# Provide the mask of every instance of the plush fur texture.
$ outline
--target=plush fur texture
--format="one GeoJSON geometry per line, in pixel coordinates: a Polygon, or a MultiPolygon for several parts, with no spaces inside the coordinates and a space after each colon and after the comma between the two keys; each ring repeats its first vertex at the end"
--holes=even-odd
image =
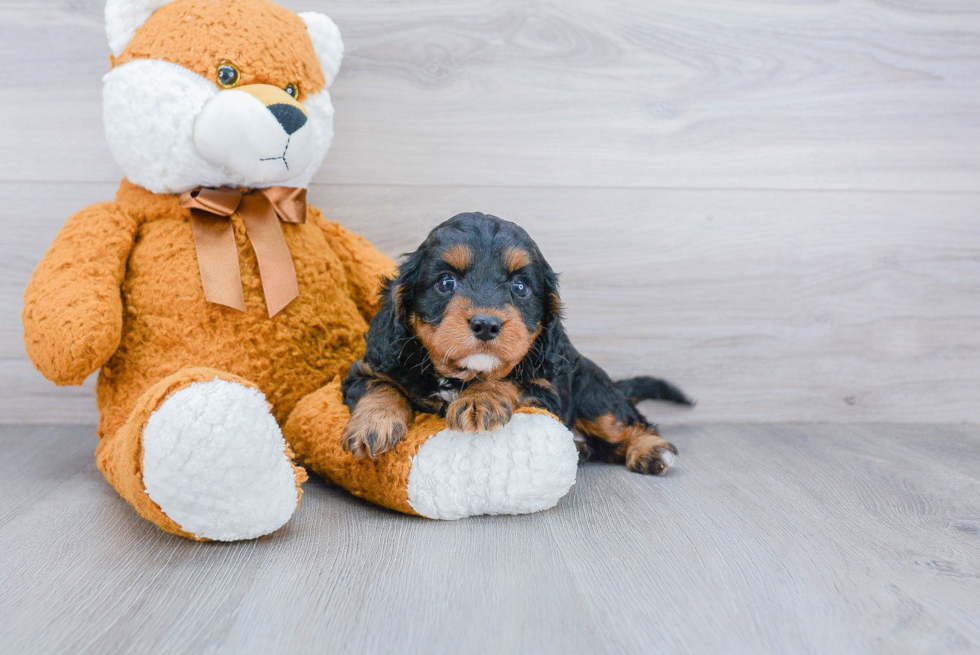
{"type": "MultiPolygon", "coordinates": [[[[47,275],[35,275],[25,299],[25,318],[32,341],[45,347],[31,353],[35,361],[68,363],[76,383],[93,371],[81,369],[65,349],[87,353],[90,364],[106,361],[99,379],[100,436],[109,436],[123,424],[141,394],[156,381],[187,367],[204,366],[231,373],[255,383],[267,396],[279,421],[283,421],[299,399],[330,381],[362,353],[366,319],[374,313],[377,301],[375,293],[380,277],[391,270],[392,263],[360,237],[323,218],[317,209],[309,206],[306,224],[284,224],[282,228],[295,264],[301,295],[271,320],[267,314],[256,257],[247,240],[244,226],[238,214],[231,217],[237,243],[247,313],[208,303],[203,294],[188,210],[180,208],[176,196],[156,195],[124,181],[117,198],[116,213],[85,213],[85,217],[109,224],[122,213],[131,219],[109,241],[131,246],[118,248],[112,261],[101,237],[110,228],[96,229],[90,238],[57,239],[42,264],[47,275]],[[92,278],[75,260],[97,259],[101,253],[100,266],[121,274],[121,287],[113,274],[92,278]],[[71,285],[88,302],[51,306],[61,289],[71,285]],[[121,327],[120,332],[88,329],[103,322],[121,327]],[[60,326],[35,318],[36,314],[58,316],[60,326]]],[[[51,371],[55,381],[70,381],[69,371],[51,371]]]]}
{"type": "MultiPolygon", "coordinates": [[[[212,383],[217,380],[253,389],[254,385],[242,378],[211,368],[185,368],[153,384],[140,398],[125,424],[117,431],[101,439],[97,451],[97,465],[106,478],[140,515],[169,532],[196,540],[207,540],[208,536],[196,534],[183,527],[173,518],[166,514],[150,496],[144,483],[144,448],[143,433],[154,413],[171,397],[198,383],[212,383]]],[[[228,468],[210,439],[197,439],[198,444],[219,455],[210,462],[192,459],[188,463],[193,473],[206,480],[215,478],[209,468],[215,466],[219,472],[228,468]]],[[[307,478],[305,470],[293,465],[297,503],[301,495],[301,485],[307,478]]],[[[211,496],[197,497],[203,508],[210,508],[212,504],[211,496]]],[[[224,431],[215,429],[211,431],[222,444],[228,435],[224,431]]],[[[295,456],[287,446],[281,453],[288,462],[295,456]]],[[[219,407],[213,407],[214,415],[221,414],[224,410],[219,407]]],[[[170,484],[180,485],[181,480],[174,479],[170,484]]],[[[245,472],[253,467],[245,467],[245,472]]]]}
{"type": "Polygon", "coordinates": [[[415,455],[409,478],[407,494],[413,509],[422,516],[439,519],[456,519],[479,514],[523,514],[549,509],[565,496],[575,481],[578,456],[571,433],[552,416],[519,410],[505,426],[489,434],[443,430],[424,442],[415,455]]]}
{"type": "Polygon", "coordinates": [[[344,46],[339,29],[335,23],[326,15],[314,12],[299,12],[299,16],[305,23],[321,66],[326,86],[331,86],[339,71],[344,52],[344,46]]]}
{"type": "MultiPolygon", "coordinates": [[[[160,381],[202,365],[255,385],[271,402],[273,416],[282,423],[299,400],[344,371],[363,351],[363,333],[376,308],[376,290],[382,276],[392,270],[392,263],[363,240],[309,208],[306,224],[282,226],[296,266],[301,295],[272,320],[267,317],[256,257],[249,246],[240,216],[232,216],[248,310],[247,314],[205,302],[201,286],[188,211],[180,209],[176,196],[157,195],[124,181],[115,202],[94,206],[71,218],[40,264],[25,294],[24,322],[28,351],[40,371],[59,384],[78,384],[103,364],[97,387],[100,416],[100,465],[112,460],[105,448],[139,452],[139,446],[115,441],[140,440],[142,420],[133,421],[134,411],[160,381]]],[[[159,507],[140,511],[166,529],[188,536],[196,534],[173,521],[163,520],[159,507]]],[[[122,493],[139,509],[140,489],[122,493]]],[[[123,480],[139,487],[139,467],[123,480]]],[[[155,408],[166,398],[147,401],[155,408]]]]}
{"type": "MultiPolygon", "coordinates": [[[[200,186],[306,186],[320,166],[333,138],[333,108],[327,88],[339,69],[344,47],[336,26],[328,17],[310,12],[301,17],[266,0],[213,1],[175,0],[156,9],[113,61],[113,69],[104,78],[104,119],[109,145],[130,181],[156,193],[178,193],[200,186]],[[263,84],[283,90],[276,103],[297,103],[308,116],[308,123],[292,135],[283,130],[260,102],[240,89],[263,84]],[[229,63],[239,72],[234,87],[221,89],[218,69],[229,63]],[[299,90],[296,101],[284,92],[290,84],[299,90]]],[[[129,6],[116,1],[107,6],[107,20],[129,6]]]]}
{"type": "Polygon", "coordinates": [[[143,431],[143,481],[149,497],[171,518],[196,537],[226,541],[255,538],[278,529],[291,517],[299,501],[296,475],[279,428],[263,395],[253,387],[217,378],[198,381],[168,397],[151,415],[143,431]]]}
{"type": "Polygon", "coordinates": [[[110,49],[114,56],[119,56],[127,45],[132,39],[137,29],[146,22],[157,8],[165,4],[169,0],[107,0],[105,9],[106,29],[110,49]]]}
{"type": "Polygon", "coordinates": [[[553,507],[574,483],[578,456],[571,433],[545,410],[523,407],[507,426],[491,434],[466,434],[448,430],[445,420],[430,414],[417,414],[406,435],[395,447],[374,459],[356,457],[343,448],[341,435],[350,418],[350,410],[343,403],[339,379],[300,401],[282,431],[297,454],[297,461],[362,498],[397,511],[437,519],[455,519],[482,514],[513,514],[540,511],[553,507]]]}
{"type": "Polygon", "coordinates": [[[123,304],[119,290],[127,271],[126,263],[135,241],[138,228],[137,218],[121,203],[100,203],[83,209],[68,219],[36,269],[26,290],[23,314],[26,350],[33,363],[44,376],[59,385],[80,385],[90,373],[98,369],[115,353],[119,345],[123,327],[123,304]]]}
{"type": "MultiPolygon", "coordinates": [[[[214,80],[219,65],[227,60],[233,62],[241,72],[240,85],[263,83],[283,88],[290,83],[300,84],[300,100],[326,89],[327,82],[306,23],[300,16],[268,0],[174,0],[159,7],[137,30],[120,55],[112,58],[113,68],[137,59],[156,59],[173,62],[206,79],[214,80]]],[[[333,58],[335,52],[324,54],[333,58]]],[[[339,38],[339,30],[332,35],[339,38]]]]}
{"type": "MultiPolygon", "coordinates": [[[[274,433],[300,399],[342,373],[363,351],[363,334],[377,307],[376,294],[381,278],[393,270],[393,263],[363,240],[308,206],[306,223],[281,226],[296,269],[300,296],[272,319],[267,316],[257,262],[240,215],[230,217],[237,245],[247,313],[208,303],[204,298],[189,211],[180,207],[177,193],[189,188],[227,184],[254,187],[285,183],[304,187],[330,147],[333,110],[325,86],[337,73],[342,46],[336,26],[324,17],[300,17],[266,0],[177,0],[167,4],[137,0],[111,0],[107,6],[107,27],[114,51],[113,66],[105,81],[105,121],[110,144],[127,174],[114,202],[94,205],[70,217],[37,268],[26,291],[23,315],[27,352],[42,373],[58,384],[78,384],[101,367],[97,390],[100,413],[98,463],[108,479],[143,516],[174,533],[193,538],[247,538],[275,528],[290,515],[298,496],[282,484],[292,453],[279,448],[274,433]],[[256,474],[242,478],[244,486],[263,490],[261,467],[277,461],[280,498],[261,518],[202,490],[233,469],[256,474]],[[219,394],[197,394],[192,404],[185,388],[217,378],[250,390],[252,401],[241,401],[265,428],[241,426],[232,401],[219,394]],[[292,141],[294,169],[287,178],[242,163],[250,146],[272,145],[278,157],[287,138],[292,141]],[[155,445],[192,443],[199,456],[183,472],[152,456],[147,470],[143,440],[147,429],[155,445]],[[219,90],[217,66],[232,56],[240,76],[234,89],[219,90]],[[203,433],[193,431],[204,424],[182,425],[179,416],[192,406],[214,421],[203,433]],[[266,450],[245,449],[221,456],[235,439],[249,436],[266,450]],[[305,118],[303,124],[283,122],[269,107],[288,106],[305,118]],[[206,109],[212,128],[195,135],[197,120],[206,109]],[[188,505],[179,495],[179,489],[198,489],[188,505]],[[214,124],[232,125],[236,130],[220,132],[214,124]],[[186,479],[190,470],[201,472],[198,481],[186,479]],[[221,517],[213,512],[220,505],[230,516],[221,517]]],[[[230,484],[225,498],[246,498],[230,484]]]]}

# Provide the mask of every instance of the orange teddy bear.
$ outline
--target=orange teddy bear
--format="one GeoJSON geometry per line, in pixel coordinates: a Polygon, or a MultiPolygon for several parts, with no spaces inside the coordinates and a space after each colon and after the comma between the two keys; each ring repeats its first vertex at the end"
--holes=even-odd
{"type": "Polygon", "coordinates": [[[194,539],[232,540],[258,537],[282,526],[294,513],[306,474],[294,459],[363,497],[397,510],[437,518],[534,511],[554,505],[575,480],[575,451],[570,434],[551,417],[528,411],[494,434],[452,434],[437,417],[420,417],[399,446],[376,461],[354,459],[340,447],[340,434],[350,415],[341,401],[338,378],[364,351],[363,335],[377,307],[376,293],[382,276],[393,273],[394,263],[362,239],[305,204],[305,192],[333,140],[333,109],[327,89],[338,72],[344,48],[337,26],[321,13],[294,13],[265,0],[108,0],[105,13],[113,66],[104,81],[105,128],[112,151],[126,174],[114,202],[93,205],[70,217],[38,266],[27,289],[23,317],[27,350],[38,370],[59,385],[78,384],[101,367],[97,388],[100,417],[97,463],[108,480],[141,515],[168,531],[194,539]]]}

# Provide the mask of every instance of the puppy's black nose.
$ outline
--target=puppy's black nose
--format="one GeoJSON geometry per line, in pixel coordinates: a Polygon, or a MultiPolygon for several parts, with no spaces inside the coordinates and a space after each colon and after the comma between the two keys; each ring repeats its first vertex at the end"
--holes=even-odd
{"type": "Polygon", "coordinates": [[[268,110],[271,112],[281,125],[287,134],[291,135],[303,127],[307,123],[307,118],[301,110],[289,104],[280,103],[268,106],[268,110]]]}
{"type": "Polygon", "coordinates": [[[472,317],[469,321],[470,329],[477,338],[483,341],[489,341],[495,338],[500,334],[502,327],[502,321],[497,317],[483,314],[479,314],[472,317]]]}

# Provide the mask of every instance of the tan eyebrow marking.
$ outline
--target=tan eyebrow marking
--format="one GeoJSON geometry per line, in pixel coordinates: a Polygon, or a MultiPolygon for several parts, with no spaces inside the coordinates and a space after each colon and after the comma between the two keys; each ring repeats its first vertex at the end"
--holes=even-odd
{"type": "Polygon", "coordinates": [[[522,268],[531,264],[531,258],[528,252],[522,249],[510,246],[504,254],[504,262],[507,269],[508,273],[512,273],[522,268]]]}
{"type": "Polygon", "coordinates": [[[473,253],[469,246],[464,244],[455,244],[442,253],[443,260],[458,271],[463,272],[470,266],[473,258],[473,253]]]}

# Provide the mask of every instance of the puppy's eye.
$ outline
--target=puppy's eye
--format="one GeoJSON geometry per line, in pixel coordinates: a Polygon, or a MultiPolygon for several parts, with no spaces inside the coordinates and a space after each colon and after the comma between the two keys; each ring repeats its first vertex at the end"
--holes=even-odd
{"type": "Polygon", "coordinates": [[[457,287],[457,281],[454,275],[448,274],[444,274],[437,282],[435,285],[436,290],[442,293],[452,293],[457,287]]]}
{"type": "Polygon", "coordinates": [[[290,82],[285,88],[286,93],[295,99],[298,98],[299,93],[298,86],[290,82]]]}
{"type": "Polygon", "coordinates": [[[217,78],[219,85],[223,88],[230,88],[236,86],[240,80],[240,73],[237,67],[229,62],[224,62],[219,65],[217,72],[217,78]]]}
{"type": "Polygon", "coordinates": [[[522,298],[526,298],[530,294],[530,289],[524,281],[520,279],[515,279],[512,283],[512,290],[515,295],[522,298]]]}

